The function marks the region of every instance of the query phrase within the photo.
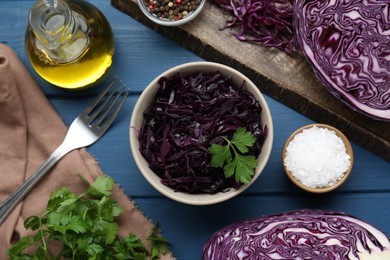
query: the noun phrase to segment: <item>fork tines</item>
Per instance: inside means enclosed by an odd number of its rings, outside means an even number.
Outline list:
[[[122,81],[118,81],[115,77],[109,84],[106,89],[102,91],[84,113],[89,118],[91,127],[93,125],[99,128],[107,128],[113,121],[120,110],[127,97],[129,92],[126,88],[125,84],[122,85]]]

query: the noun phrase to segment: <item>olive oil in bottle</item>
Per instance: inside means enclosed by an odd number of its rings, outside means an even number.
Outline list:
[[[90,86],[100,78],[101,78],[111,65],[114,52],[114,43],[113,34],[109,23],[103,14],[93,5],[83,0],[40,0],[35,3],[30,12],[29,21],[25,40],[28,57],[35,71],[43,78],[54,85],[64,88],[71,89],[78,89]]]

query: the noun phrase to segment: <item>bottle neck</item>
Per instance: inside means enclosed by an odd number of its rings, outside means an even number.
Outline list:
[[[36,38],[36,45],[41,49],[53,60],[57,62],[68,62],[76,59],[83,54],[88,47],[89,43],[89,26],[84,17],[80,14],[71,10],[70,6],[63,0],[38,0],[31,10],[29,17],[29,23]]]

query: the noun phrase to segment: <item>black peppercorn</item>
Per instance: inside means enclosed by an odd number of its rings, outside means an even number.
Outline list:
[[[196,9],[200,4],[200,0],[147,0],[143,0],[145,4],[152,13],[156,16],[162,19],[175,20],[179,20],[188,15],[192,12],[196,10]]]

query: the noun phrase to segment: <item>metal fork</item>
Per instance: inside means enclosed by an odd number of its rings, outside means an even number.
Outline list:
[[[102,91],[96,99],[73,121],[63,142],[37,170],[12,194],[5,201],[0,204],[0,223],[1,225],[19,203],[51,168],[65,155],[72,150],[91,145],[103,135],[112,123],[119,112],[129,93],[125,86],[115,78],[111,81],[106,89]]]

